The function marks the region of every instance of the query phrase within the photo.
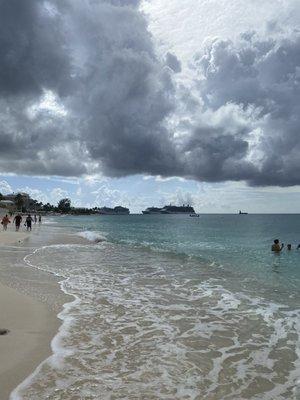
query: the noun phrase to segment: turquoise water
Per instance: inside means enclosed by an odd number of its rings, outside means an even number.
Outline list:
[[[295,296],[299,302],[300,272],[300,251],[295,250],[300,242],[300,215],[203,215],[198,218],[193,218],[183,215],[164,216],[156,215],[133,215],[131,216],[103,216],[71,217],[61,218],[56,220],[61,224],[75,230],[102,233],[106,240],[132,246],[140,246],[154,250],[167,251],[174,255],[181,255],[192,256],[207,264],[215,263],[236,274],[237,279],[246,280],[245,289],[252,282],[257,287],[257,279],[263,287],[277,289],[281,301],[286,296]],[[285,244],[292,243],[292,251],[284,250],[280,255],[272,253],[270,249],[275,238],[279,238]]]
[[[87,244],[66,244],[42,247],[25,257],[26,264],[61,277],[61,287],[63,291],[74,296],[74,301],[66,305],[60,316],[63,322],[61,330],[52,343],[53,353],[12,395],[11,399],[52,399],[56,400],[91,399],[199,400],[286,399],[299,400],[300,352],[300,310],[299,306],[300,252],[295,249],[300,241],[300,215],[203,215],[198,218],[180,215],[132,215],[128,216],[68,216],[51,218],[45,227],[48,231],[55,230],[71,232],[90,240]],[[275,254],[269,250],[275,237],[292,244],[293,250]]]

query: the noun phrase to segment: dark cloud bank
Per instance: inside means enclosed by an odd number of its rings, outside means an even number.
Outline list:
[[[300,34],[296,31],[269,33],[263,39],[253,32],[243,34],[237,42],[215,39],[206,44],[195,58],[194,65],[198,78],[192,95],[186,88],[176,84],[174,78],[181,70],[181,64],[173,54],[167,53],[163,61],[158,59],[144,17],[138,10],[139,0],[76,1],[0,0],[0,171],[44,175],[76,176],[100,171],[109,176],[121,176],[140,173],[167,176],[180,176],[205,181],[244,180],[253,185],[277,185],[284,186],[300,184]],[[43,107],[47,98],[48,107]]]

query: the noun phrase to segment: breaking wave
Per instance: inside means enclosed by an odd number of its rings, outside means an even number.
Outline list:
[[[97,243],[102,242],[107,240],[105,236],[102,233],[94,231],[84,231],[77,233],[77,235],[91,242]]]

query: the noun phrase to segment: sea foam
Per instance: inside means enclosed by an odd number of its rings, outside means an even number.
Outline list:
[[[100,392],[103,399],[110,399],[113,393],[116,398],[127,400],[134,398],[193,400],[200,398],[218,398],[221,386],[224,398],[264,399],[268,400],[290,398],[297,390],[297,378],[299,374],[299,311],[266,300],[227,289],[216,279],[207,279],[204,267],[200,268],[192,259],[183,264],[167,254],[151,253],[139,249],[104,243],[98,246],[50,246],[39,249],[26,258],[27,264],[64,277],[60,284],[64,292],[73,296],[75,300],[67,304],[59,315],[63,322],[59,332],[52,342],[53,355],[40,365],[32,375],[17,388],[11,396],[12,400],[38,400],[45,398],[70,400],[75,396],[98,400]]]
[[[102,242],[107,240],[103,233],[95,231],[84,231],[77,233],[77,235],[91,242],[98,243],[98,242]]]

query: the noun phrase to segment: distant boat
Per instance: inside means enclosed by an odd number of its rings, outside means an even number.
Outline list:
[[[191,214],[188,216],[193,217],[199,217],[199,214]]]
[[[240,209],[238,214],[241,215],[246,215],[249,213],[247,212],[242,212]]]
[[[194,208],[189,205],[177,206],[170,205],[166,206],[162,207],[164,208],[150,207],[145,210],[141,212],[144,214],[195,214]]]
[[[100,208],[98,211],[99,214],[104,215],[129,215],[130,213],[129,209],[121,206],[119,206],[112,208],[106,207]]]

